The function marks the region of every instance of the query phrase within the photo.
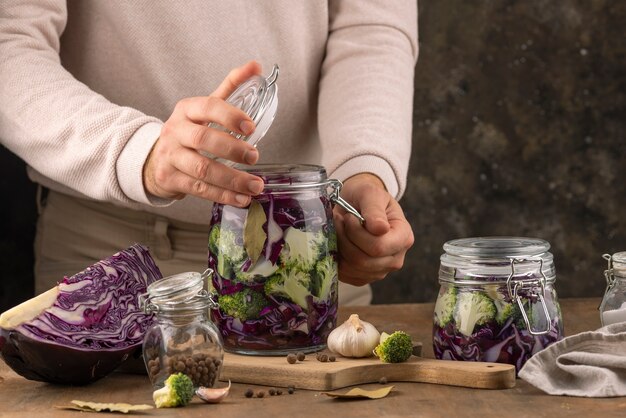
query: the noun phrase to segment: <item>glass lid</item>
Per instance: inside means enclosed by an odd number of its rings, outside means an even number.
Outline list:
[[[155,304],[172,303],[180,303],[189,301],[196,297],[204,288],[204,279],[203,275],[197,272],[185,272],[164,278],[153,283],[147,289],[150,301]]]
[[[443,247],[444,251],[449,254],[460,257],[496,259],[509,258],[532,257],[539,256],[545,253],[550,249],[550,245],[547,241],[535,238],[517,237],[473,237],[469,238],[458,239],[446,242]]]
[[[266,134],[272,123],[276,115],[278,103],[278,88],[276,83],[279,73],[279,67],[275,64],[270,75],[267,78],[260,75],[253,76],[240,85],[226,100],[230,104],[241,109],[254,121],[256,128],[254,132],[249,136],[232,133],[237,139],[241,139],[256,147],[261,138]]]

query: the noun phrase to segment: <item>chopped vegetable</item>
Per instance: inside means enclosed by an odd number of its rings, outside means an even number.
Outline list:
[[[435,320],[440,326],[444,326],[451,321],[452,321],[456,304],[457,297],[457,293],[456,288],[451,286],[446,289],[442,288],[442,292],[437,299],[434,311],[435,316]]]
[[[490,321],[495,320],[496,314],[496,309],[493,301],[482,292],[477,292],[463,291],[457,296],[458,300],[454,314],[454,319],[460,332],[467,336],[471,335],[476,325],[482,325]]]
[[[379,357],[384,363],[399,363],[408,360],[412,354],[413,348],[411,337],[406,333],[402,331],[397,331],[391,334],[382,333],[380,339],[380,344],[376,347],[374,351],[377,357]]]
[[[325,240],[325,236],[322,231],[314,232],[306,232],[289,226],[284,232],[285,247],[280,255],[280,259],[283,264],[289,268],[296,269],[302,272],[307,272],[313,269],[315,263],[320,256],[320,251]]]
[[[19,374],[29,379],[56,383],[75,384],[87,384],[107,375],[129,357],[140,353],[144,335],[153,322],[152,315],[145,315],[140,305],[139,296],[146,292],[147,286],[162,276],[147,249],[140,245],[134,245],[101,261],[70,277],[65,277],[58,286],[3,313],[0,317],[0,351],[6,363]]]
[[[178,374],[173,374],[164,382],[165,386],[153,392],[153,399],[157,408],[163,408],[185,406],[190,402],[194,394],[194,389],[192,380],[186,375],[182,373],[176,373]]]
[[[310,276],[299,270],[292,269],[288,270],[282,270],[266,281],[264,288],[266,294],[275,297],[288,299],[296,303],[304,309],[308,308],[307,298],[310,294],[309,288],[310,284]]]
[[[268,303],[265,297],[262,293],[253,290],[249,288],[246,288],[239,292],[219,296],[218,301],[219,306],[226,314],[242,320],[254,319],[258,318],[261,311]]]

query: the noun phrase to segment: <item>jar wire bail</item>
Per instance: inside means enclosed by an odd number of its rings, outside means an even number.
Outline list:
[[[543,335],[548,333],[551,328],[551,319],[545,301],[545,288],[547,279],[543,271],[543,259],[533,260],[511,258],[510,262],[511,268],[511,272],[507,279],[507,289],[510,297],[516,301],[519,307],[528,330],[533,335]],[[541,303],[546,320],[547,326],[546,330],[534,330],[530,322],[519,293],[519,291],[525,289],[530,289],[530,293],[538,297]],[[527,261],[538,261],[541,279],[537,280],[513,280],[515,273],[515,264]],[[533,291],[538,285],[541,289],[541,294]]]
[[[351,205],[339,195],[340,192],[344,184],[339,180],[335,179],[329,179],[329,187],[333,189],[329,195],[330,200],[340,206],[348,212],[358,218],[361,224],[365,224],[365,220],[361,214]]]

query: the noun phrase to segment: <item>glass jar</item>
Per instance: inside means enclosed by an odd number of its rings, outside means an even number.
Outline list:
[[[324,349],[328,335],[335,326],[338,302],[337,253],[337,242],[333,219],[331,202],[335,202],[360,217],[357,212],[338,196],[341,185],[340,181],[328,179],[324,167],[314,165],[258,165],[244,170],[261,177],[265,184],[264,192],[253,198],[249,207],[244,209],[216,203],[213,208],[209,241],[208,266],[216,272],[212,281],[212,290],[218,305],[211,310],[211,316],[221,333],[227,351],[243,354],[260,355],[282,355],[295,351],[312,352]]]
[[[439,281],[441,286],[436,303],[434,315],[433,342],[435,356],[439,359],[495,362],[513,364],[518,372],[525,362],[534,354],[563,337],[563,323],[554,283],[556,278],[555,269],[549,243],[541,239],[510,237],[482,237],[453,240],[444,244],[444,253],[440,259]]]
[[[202,274],[195,272],[182,273],[162,279],[150,285],[142,301],[145,313],[155,313],[156,321],[146,333],[143,344],[143,355],[149,378],[155,388],[163,387],[165,380],[172,374],[181,372],[190,377],[196,387],[214,387],[219,377],[222,366],[224,353],[222,340],[217,329],[208,316],[212,302],[205,288],[213,272],[207,270]]]
[[[601,314],[601,320],[603,326],[626,321],[626,252],[619,252],[612,255],[604,254],[603,256],[608,262],[608,267],[604,274],[607,284],[606,290],[599,309]]]

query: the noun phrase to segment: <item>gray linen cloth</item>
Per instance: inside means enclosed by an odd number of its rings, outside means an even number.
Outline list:
[[[519,373],[519,377],[536,387],[552,395],[562,395],[586,397],[609,397],[626,396],[626,321],[606,326],[595,331],[585,332],[568,337],[550,346],[533,356],[523,367]]]

